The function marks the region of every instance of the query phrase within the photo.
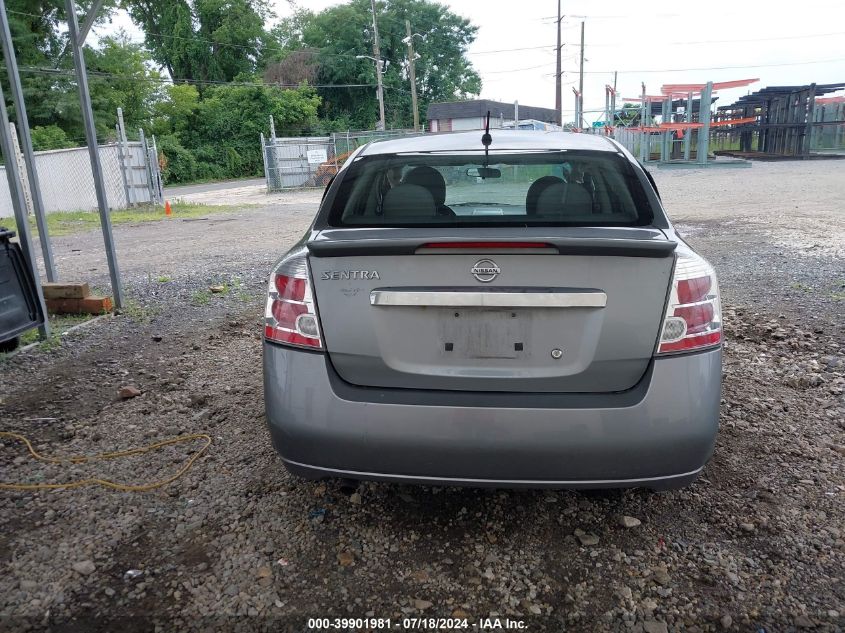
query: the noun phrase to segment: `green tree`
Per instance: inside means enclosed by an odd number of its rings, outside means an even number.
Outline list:
[[[86,49],[86,59],[89,75],[90,91],[99,138],[113,136],[117,117],[117,107],[122,108],[126,129],[131,133],[147,124],[150,118],[153,106],[161,91],[161,75],[152,67],[152,59],[142,46],[131,42],[125,33],[121,32],[114,36],[100,38],[98,49]]]
[[[200,101],[193,86],[174,86],[169,88],[165,100],[156,105],[155,129],[162,135],[159,145],[162,151],[165,177],[168,182],[183,182],[191,180],[261,175],[263,168],[259,135],[268,129],[270,115],[274,117],[277,129],[282,134],[294,134],[315,125],[320,99],[313,88],[303,87],[294,90],[265,85],[258,81],[246,82],[244,77],[239,77],[239,83],[208,87]]]
[[[444,6],[428,0],[380,0],[377,4],[378,23],[384,70],[386,113],[389,126],[409,126],[412,121],[410,90],[407,67],[405,19],[410,20],[415,36],[417,85],[421,117],[431,101],[459,100],[479,94],[482,82],[466,56],[468,46],[474,41],[477,30],[469,21],[451,12]],[[375,97],[376,69],[372,60],[358,57],[372,54],[372,17],[370,0],[352,0],[317,13],[299,10],[272,30],[281,58],[294,50],[314,50],[319,63],[318,84],[369,84],[362,87],[322,87],[318,89],[323,101],[322,115],[329,119],[347,118],[354,126],[371,127],[375,124],[378,110]]]
[[[626,102],[625,104],[614,113],[614,125],[625,127],[639,125],[641,106],[638,104],[634,104]]]
[[[197,81],[231,81],[241,73],[251,73],[257,70],[261,62],[267,35],[264,29],[264,22],[269,16],[266,0],[127,0],[127,7],[131,17],[144,30],[146,46],[155,60],[175,82]]]
[[[64,130],[54,124],[47,126],[36,126],[31,129],[31,138],[34,150],[38,151],[43,150],[51,150],[68,148],[76,145],[68,137]]]
[[[67,47],[66,17],[63,0],[7,0],[7,13],[20,72],[30,126],[51,130],[56,127],[64,131],[67,141],[78,145],[84,138],[78,92],[73,71],[72,55]],[[97,46],[85,48],[95,119],[100,140],[113,135],[116,107],[123,107],[129,125],[136,126],[146,119],[149,102],[154,98],[156,83],[142,80],[147,79],[158,80],[158,75],[149,68],[150,57],[140,46],[132,44],[123,33],[102,39]],[[117,0],[108,0],[98,16],[97,24],[107,20]],[[5,66],[1,67],[0,74],[7,86]],[[15,113],[12,107],[9,112],[14,120]],[[85,18],[84,13],[79,16],[80,22]]]
[[[163,98],[153,105],[152,126],[151,131],[155,134],[179,134],[190,128],[200,107],[199,93],[195,85],[185,84],[171,84],[163,87]]]
[[[64,4],[61,0],[6,0],[7,16],[20,73],[30,126],[57,124],[64,129],[67,122],[78,118],[79,106],[70,99],[71,79],[66,73],[72,71],[72,58],[62,56],[65,39],[61,31],[61,25],[65,22]],[[9,86],[5,64],[0,66],[0,76],[7,91]],[[16,119],[14,108],[10,107],[10,118]]]

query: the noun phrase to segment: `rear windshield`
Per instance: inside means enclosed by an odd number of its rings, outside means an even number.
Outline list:
[[[384,155],[360,158],[346,171],[329,214],[328,223],[332,226],[369,226],[374,227],[417,226],[509,225],[532,226],[635,226],[651,224],[653,215],[645,193],[630,164],[624,157],[610,152],[564,151],[501,155],[491,154],[486,162],[483,153],[459,155],[449,154]]]

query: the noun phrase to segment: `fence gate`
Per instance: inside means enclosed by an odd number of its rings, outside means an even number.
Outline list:
[[[274,191],[287,188],[304,187],[324,188],[339,169],[335,146],[332,137],[272,138],[264,140],[263,134],[261,138],[268,191]]]
[[[334,133],[329,137],[309,137],[279,138],[272,136],[268,139],[261,135],[265,173],[268,191],[277,191],[282,189],[300,187],[324,188],[354,150],[368,142],[420,134],[411,130],[390,130],[386,131],[349,131],[342,133]]]

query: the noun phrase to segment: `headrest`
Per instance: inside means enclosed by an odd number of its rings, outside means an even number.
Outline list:
[[[592,197],[588,189],[581,183],[572,183],[551,185],[540,194],[537,206],[537,215],[584,215],[592,213]]]
[[[537,201],[537,206],[536,213],[539,215],[560,215],[563,211],[563,203],[567,189],[567,185],[561,182],[547,186],[540,194]]]
[[[537,206],[539,198],[545,189],[554,184],[561,184],[564,182],[561,178],[553,176],[544,176],[533,182],[529,188],[526,197],[526,215],[533,215],[537,213]]]
[[[425,188],[432,194],[435,204],[439,207],[445,203],[446,193],[446,184],[444,179],[440,172],[429,166],[419,166],[410,170],[404,177],[402,181],[405,184],[419,185]]]
[[[385,195],[382,206],[385,217],[412,217],[416,216],[435,217],[436,208],[432,194],[424,187],[413,184],[401,184],[388,191]]]

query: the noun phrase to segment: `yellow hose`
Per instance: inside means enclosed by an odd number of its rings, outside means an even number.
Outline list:
[[[39,461],[55,464],[78,464],[99,459],[111,459],[140,454],[166,446],[201,439],[205,442],[201,449],[191,456],[181,468],[173,475],[165,479],[148,484],[140,485],[130,485],[97,478],[90,478],[61,483],[39,483],[35,484],[15,483],[0,483],[0,489],[13,490],[44,490],[64,488],[68,489],[77,488],[88,485],[101,485],[108,488],[123,491],[138,492],[147,491],[168,485],[186,473],[197,459],[208,449],[212,442],[212,438],[206,434],[193,434],[180,436],[138,448],[129,449],[121,451],[107,452],[91,456],[77,456],[62,458],[54,458],[41,455],[34,449],[30,441],[24,436],[16,433],[0,431],[0,437],[6,437],[15,439],[24,443],[33,457]]]

